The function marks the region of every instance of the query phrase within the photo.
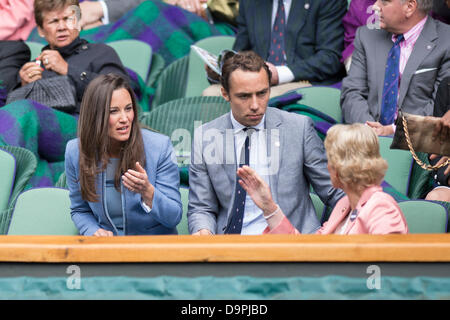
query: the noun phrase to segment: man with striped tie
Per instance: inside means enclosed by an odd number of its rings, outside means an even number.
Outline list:
[[[355,50],[352,57],[352,64],[348,75],[343,81],[341,99],[341,105],[345,123],[363,122],[372,127],[378,135],[392,135],[395,130],[394,122],[400,108],[403,112],[421,115],[433,115],[434,101],[439,84],[443,78],[450,76],[450,26],[435,20],[428,15],[433,5],[433,0],[377,0],[375,6],[379,20],[379,28],[375,28],[368,25],[358,28],[354,42]]]
[[[303,233],[313,233],[320,227],[320,222],[317,218],[310,195],[311,186],[325,205],[333,207],[344,194],[342,190],[336,189],[331,184],[324,147],[314,128],[313,122],[309,117],[284,111],[268,106],[270,90],[270,72],[264,60],[252,51],[246,51],[226,58],[223,65],[221,81],[223,97],[230,103],[230,112],[197,128],[194,134],[189,171],[189,202],[187,215],[190,233],[195,235],[232,234],[252,235],[261,234],[267,226],[266,218],[241,186],[237,174],[238,168],[244,164],[253,168],[268,183],[278,204],[292,224]]]

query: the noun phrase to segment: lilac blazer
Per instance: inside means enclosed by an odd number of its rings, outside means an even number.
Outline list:
[[[358,213],[355,219],[349,222],[345,229],[343,234],[382,234],[399,233],[404,234],[408,233],[408,229],[405,217],[394,199],[389,195],[382,191],[382,186],[373,186],[366,189],[363,193],[357,205]],[[350,209],[349,198],[346,196],[338,201],[330,216],[329,220],[318,230],[316,234],[333,234],[341,223],[348,216]],[[284,217],[279,224],[275,228],[271,230],[267,227],[264,234],[278,234],[283,233],[300,234],[290,223],[288,219]]]

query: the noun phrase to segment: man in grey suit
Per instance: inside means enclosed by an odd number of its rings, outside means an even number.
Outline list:
[[[247,157],[246,162],[252,167],[268,182],[277,202],[293,225],[302,233],[314,233],[320,226],[309,194],[311,185],[324,203],[332,207],[343,196],[343,192],[332,187],[327,168],[327,161],[323,144],[316,133],[311,118],[267,107],[270,93],[270,71],[263,59],[253,52],[243,52],[226,59],[222,68],[222,94],[229,103],[232,111],[196,129],[192,148],[189,175],[190,190],[189,194],[188,217],[189,230],[191,234],[202,235],[228,233],[251,234],[261,234],[267,225],[262,213],[255,205],[249,196],[244,195],[242,204],[237,201],[242,195],[236,182],[239,159],[243,159],[243,152]],[[239,204],[243,213],[237,232],[232,232],[230,226],[239,212]]]
[[[399,77],[397,82],[393,109],[396,113],[401,108],[404,112],[421,115],[432,115],[435,97],[438,85],[442,79],[450,75],[450,26],[442,23],[431,18],[428,14],[432,7],[432,0],[399,0],[383,1],[379,0],[374,4],[379,13],[381,29],[364,26],[358,28],[354,43],[355,48],[348,76],[343,79],[341,100],[344,122],[349,123],[359,122],[366,123],[373,128],[378,135],[392,135],[395,129],[392,122],[383,123],[381,119],[383,100],[386,96],[383,86],[390,87],[385,71],[389,64],[388,54],[393,47],[396,40],[401,36],[400,45],[400,56],[398,66]]]

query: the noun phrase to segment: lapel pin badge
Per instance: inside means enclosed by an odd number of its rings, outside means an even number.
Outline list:
[[[429,50],[433,49],[432,48],[432,45],[428,45],[427,48]]]
[[[310,4],[308,3],[307,2],[304,6],[304,7],[307,11],[310,7]]]

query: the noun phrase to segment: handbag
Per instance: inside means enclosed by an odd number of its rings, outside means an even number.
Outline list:
[[[70,113],[75,111],[76,103],[76,90],[67,76],[57,76],[53,77],[41,79],[32,82],[9,93],[7,99],[7,104],[17,100],[28,99],[58,110]]]
[[[429,116],[422,116],[405,113],[399,110],[398,116],[395,123],[396,125],[396,129],[390,149],[398,149],[409,150],[417,164],[424,169],[429,171],[436,170],[449,164],[450,160],[447,161],[437,166],[427,164],[421,161],[416,154],[416,152],[420,152],[432,154],[436,154],[450,156],[450,137],[444,141],[440,141],[440,138],[433,139],[432,134],[436,124],[441,118]]]

